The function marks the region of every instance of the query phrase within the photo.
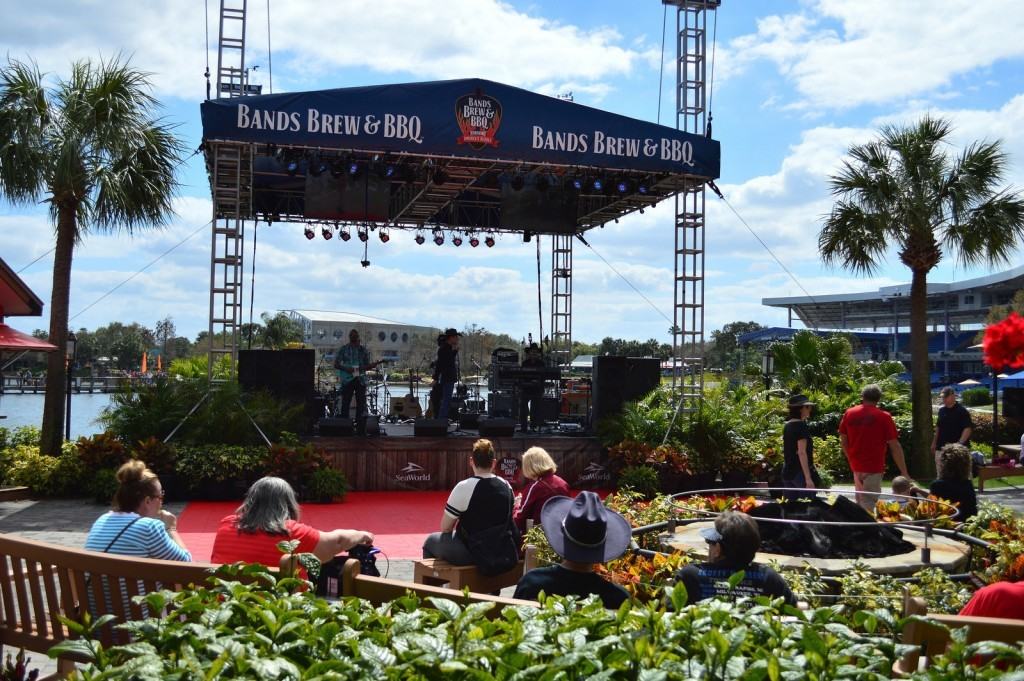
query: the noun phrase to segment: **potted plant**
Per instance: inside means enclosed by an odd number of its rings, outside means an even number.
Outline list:
[[[348,490],[347,480],[342,472],[332,467],[325,466],[318,469],[311,474],[305,488],[307,497],[312,501],[321,503],[342,502]]]

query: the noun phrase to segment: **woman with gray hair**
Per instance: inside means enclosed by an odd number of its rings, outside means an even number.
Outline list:
[[[267,476],[256,481],[249,489],[243,502],[234,513],[222,519],[215,536],[211,560],[216,563],[231,563],[240,561],[278,567],[283,554],[276,547],[280,541],[299,540],[299,545],[295,553],[312,553],[322,562],[328,561],[338,553],[349,549],[358,544],[372,545],[374,538],[371,532],[349,529],[322,531],[298,522],[300,509],[294,492],[288,482],[280,478]]]

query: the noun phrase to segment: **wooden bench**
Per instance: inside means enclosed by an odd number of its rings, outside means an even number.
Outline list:
[[[992,641],[1014,644],[1024,641],[1024,620],[938,614],[929,614],[924,599],[919,597],[911,597],[904,591],[904,617],[915,615],[929,618],[932,622],[914,621],[907,624],[902,633],[902,643],[915,646],[917,650],[908,653],[895,664],[894,670],[902,674],[909,674],[920,668],[928,666],[931,656],[943,653],[950,642],[950,633],[947,629],[967,627],[967,642]]]
[[[471,592],[484,593],[497,592],[504,588],[516,585],[524,573],[524,562],[521,561],[509,571],[493,576],[482,576],[473,565],[463,566],[453,565],[441,559],[428,558],[414,561],[413,581],[418,584],[441,586],[448,585],[449,589],[458,590],[468,587]]]
[[[991,479],[995,479],[1014,476],[1024,476],[1024,466],[1002,465],[989,465],[978,468],[978,492],[984,491],[984,481]]]
[[[491,595],[487,593],[475,593],[471,591],[468,595],[463,592],[431,585],[370,576],[360,574],[359,562],[350,560],[345,564],[342,575],[342,595],[359,597],[377,605],[388,602],[404,596],[408,593],[414,593],[422,599],[437,597],[448,599],[464,606],[476,602],[488,602],[497,605],[488,612],[488,617],[497,617],[504,606],[519,606],[540,607],[537,601],[523,600]]]
[[[0,645],[21,648],[45,655],[52,646],[73,636],[58,618],[62,616],[78,622],[91,607],[93,617],[113,613],[119,622],[142,619],[145,614],[140,606],[130,602],[131,597],[162,589],[180,590],[191,584],[203,584],[216,565],[136,558],[63,547],[0,533]],[[104,647],[127,642],[126,634],[107,625],[99,634]],[[68,674],[76,660],[72,655],[58,659],[58,675]]]

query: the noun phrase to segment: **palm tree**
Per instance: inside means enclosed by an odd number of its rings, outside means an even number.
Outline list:
[[[837,201],[819,233],[819,247],[826,264],[838,264],[856,273],[874,273],[891,245],[896,247],[898,257],[912,272],[910,312],[913,419],[911,463],[918,475],[930,472],[932,457],[927,455],[932,432],[932,412],[927,345],[927,275],[947,253],[965,267],[983,264],[994,266],[1005,264],[1024,235],[1024,203],[1020,195],[999,187],[1009,161],[999,142],[975,142],[957,155],[949,152],[950,122],[925,116],[916,126],[883,128],[878,140],[851,148],[841,171],[829,180]]]
[[[90,232],[128,232],[160,226],[172,212],[171,200],[177,185],[174,174],[184,151],[168,125],[154,115],[159,103],[149,94],[148,76],[117,57],[110,61],[78,61],[72,65],[70,77],[47,85],[36,64],[10,60],[0,70],[0,197],[16,204],[48,203],[55,230],[55,251],[50,310],[49,340],[60,348],[66,347],[70,278],[74,246]],[[59,454],[62,437],[66,373],[64,354],[56,351],[49,356],[40,448],[46,454]]]

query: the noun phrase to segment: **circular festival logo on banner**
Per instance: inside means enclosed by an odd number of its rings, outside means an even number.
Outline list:
[[[478,151],[486,146],[498,147],[499,143],[495,138],[496,134],[501,122],[502,110],[501,103],[493,97],[484,94],[479,88],[474,94],[465,95],[456,100],[456,120],[462,134],[457,139],[457,144],[467,144]]]

